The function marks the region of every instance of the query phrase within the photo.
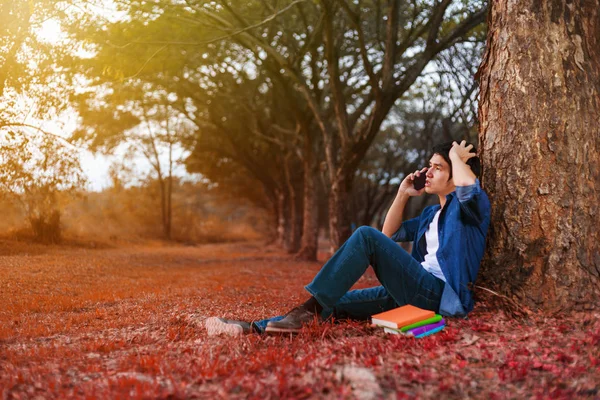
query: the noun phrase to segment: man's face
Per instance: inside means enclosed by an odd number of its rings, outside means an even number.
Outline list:
[[[431,194],[441,195],[445,196],[455,190],[455,186],[452,179],[449,179],[450,175],[450,166],[439,154],[434,154],[431,158],[429,164],[429,168],[426,174],[427,178],[425,188],[426,193]]]

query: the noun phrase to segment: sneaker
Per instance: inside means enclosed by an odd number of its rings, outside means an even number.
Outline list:
[[[250,323],[243,321],[239,321],[229,320],[222,318],[214,317],[210,317],[205,320],[205,325],[207,332],[209,336],[224,334],[232,336],[240,336],[246,333],[251,333],[251,327]]]
[[[300,306],[293,309],[282,319],[278,321],[272,321],[267,324],[265,332],[270,333],[297,333],[301,330],[302,326],[310,323],[316,318],[321,319],[321,317],[314,312],[308,310],[302,306]]]

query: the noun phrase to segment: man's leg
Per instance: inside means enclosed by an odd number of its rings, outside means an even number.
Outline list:
[[[267,326],[269,322],[276,322],[281,320],[285,317],[283,316],[277,316],[275,317],[266,319],[258,321],[253,322],[252,324],[256,331],[260,333],[264,333]]]
[[[439,298],[443,289],[443,282],[429,273],[406,251],[377,229],[364,226],[358,229],[339,250],[323,267],[310,284],[305,287],[325,309],[331,309],[364,273],[370,264],[378,279],[396,302],[400,305],[419,303],[419,307],[430,309],[439,308]]]
[[[397,305],[412,304],[421,308],[438,311],[444,282],[426,271],[422,267],[412,256],[381,232],[373,228],[363,226],[356,230],[344,244],[322,268],[310,284],[305,287],[323,308],[324,312],[331,311],[339,300],[345,295],[352,286],[364,273],[370,264],[372,266],[378,279]],[[301,306],[290,312],[282,321],[269,323],[266,330],[276,332],[297,331],[301,325],[311,319],[310,310],[302,310]]]
[[[396,308],[399,306],[383,286],[353,290],[346,293],[335,305],[329,313],[323,311],[323,316],[326,317],[329,315],[337,320],[349,319],[356,320],[369,320],[372,315]]]
[[[353,290],[346,293],[335,305],[332,310],[324,311],[321,316],[323,320],[332,317],[336,320],[350,319],[355,320],[368,320],[372,315],[398,307],[398,305],[392,297],[383,286]],[[218,328],[209,329],[208,318],[207,323],[207,329],[210,335],[219,334],[223,333],[236,336],[241,334],[254,332],[259,333],[264,333],[269,322],[276,322],[282,320],[285,316],[278,316],[253,322],[232,321],[213,317],[215,324]]]
[[[338,320],[344,319],[363,320],[369,319],[371,315],[392,309],[398,306],[394,300],[387,292],[383,286],[379,286],[371,288],[354,290],[347,293],[338,301],[332,310],[323,311],[321,318],[325,319],[332,317]],[[282,320],[284,316],[275,317],[253,322],[252,326],[256,332],[264,333],[269,322],[276,322]]]

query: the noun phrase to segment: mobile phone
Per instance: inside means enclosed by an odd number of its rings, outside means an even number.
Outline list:
[[[415,176],[413,180],[413,186],[415,190],[420,190],[424,188],[425,186],[426,181],[427,177],[426,176],[426,172],[421,172],[419,176]]]

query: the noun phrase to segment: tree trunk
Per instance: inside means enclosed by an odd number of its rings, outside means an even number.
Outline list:
[[[288,193],[289,219],[288,229],[286,233],[286,249],[288,253],[296,253],[300,247],[300,241],[302,233],[302,214],[300,213],[299,202],[303,199],[298,199],[297,189],[294,184],[290,168],[291,158],[292,156],[290,152],[284,159],[284,176],[286,187]]]
[[[310,141],[306,140],[303,162],[304,177],[303,228],[301,243],[301,248],[296,255],[297,259],[309,261],[317,261],[319,219],[317,190],[316,186],[319,178],[319,172]]]
[[[328,206],[329,214],[330,244],[330,251],[332,254],[351,236],[350,216],[348,208],[348,197],[351,193],[351,185],[347,176],[349,174],[339,173],[335,181],[332,181]]]
[[[289,247],[288,248],[288,253],[292,254],[296,254],[300,249],[301,245],[301,241],[303,230],[303,221],[304,217],[303,208],[303,203],[304,199],[303,194],[303,185],[296,185],[294,188],[295,194],[294,196],[295,200],[294,207],[295,207],[293,219],[291,219],[292,224],[291,227],[291,235],[292,239]]]
[[[285,246],[286,230],[286,206],[285,195],[282,190],[277,190],[277,245],[282,248],[286,247]]]
[[[479,106],[480,130],[480,148],[484,166],[482,182],[492,201],[492,224],[489,234],[487,252],[482,269],[483,278],[496,283],[500,289],[515,296],[522,304],[551,311],[559,309],[597,307],[600,291],[600,211],[597,206],[600,195],[600,170],[597,165],[600,160],[600,0],[576,2],[568,1],[498,0],[491,3],[487,49],[479,72],[481,89]]]
[[[279,211],[279,207],[277,198],[273,193],[267,194],[267,198],[271,206],[269,215],[270,219],[270,224],[272,229],[266,238],[265,245],[279,244],[278,243]]]
[[[167,192],[167,201],[166,208],[167,206],[166,225],[166,238],[171,241],[172,235],[172,208],[173,186],[173,144],[171,140],[170,133],[169,135],[169,150],[168,169]],[[167,118],[167,124],[169,123]]]
[[[165,180],[160,172],[158,174],[158,180],[160,192],[161,206],[161,222],[164,238],[168,240],[169,239],[169,233],[167,217],[167,191],[166,184]]]
[[[166,198],[166,204],[165,231],[165,238],[170,241],[172,237],[172,177],[170,171],[167,179]]]

